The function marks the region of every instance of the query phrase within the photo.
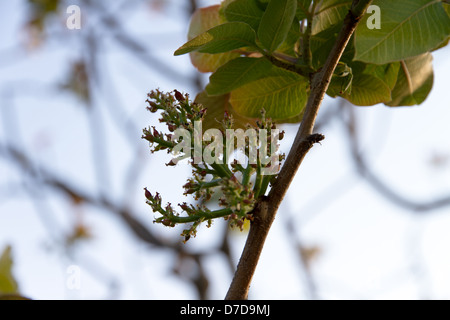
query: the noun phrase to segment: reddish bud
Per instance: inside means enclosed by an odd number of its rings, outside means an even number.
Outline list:
[[[174,223],[171,221],[167,219],[165,219],[160,222],[165,226],[170,227],[174,227]]]
[[[174,90],[175,94],[175,98],[180,102],[184,102],[185,100],[184,96],[178,91],[176,90]]]
[[[179,205],[181,209],[185,211],[189,210],[189,207],[185,201],[184,203],[180,204]]]
[[[152,194],[146,189],[148,188],[144,188],[145,192],[145,197],[150,200],[153,198]]]
[[[172,160],[174,159],[170,160],[167,164],[166,162],[166,166],[176,166],[176,163]]]
[[[153,136],[152,136],[150,132],[147,131],[142,137],[142,138],[147,140],[152,143],[154,142]]]
[[[170,132],[174,132],[176,129],[176,125],[172,123],[168,123],[168,129]]]
[[[188,189],[192,187],[192,186],[191,182],[187,182],[184,186],[183,184],[183,188]]]
[[[158,108],[155,102],[147,100],[146,102],[148,102],[150,106],[151,107],[147,107],[147,108],[150,112],[154,113],[158,111]]]

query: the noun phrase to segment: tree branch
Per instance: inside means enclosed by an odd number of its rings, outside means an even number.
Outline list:
[[[330,53],[322,69],[312,76],[311,91],[306,107],[303,119],[291,149],[285,163],[272,187],[268,197],[262,197],[253,211],[254,220],[251,225],[249,234],[234,277],[225,299],[230,300],[238,300],[247,299],[251,281],[268,233],[280,205],[296,173],[304,158],[313,145],[323,140],[325,136],[313,133],[316,118],[334,71],[344,51],[360,20],[370,4],[372,0],[354,0],[351,9],[345,19],[344,24]]]

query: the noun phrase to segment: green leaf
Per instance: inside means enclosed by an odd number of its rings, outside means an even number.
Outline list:
[[[309,13],[309,8],[312,2],[312,0],[297,0],[297,7],[296,18],[300,21],[307,18],[307,17]]]
[[[296,50],[296,46],[298,41],[302,34],[301,35],[300,26],[300,22],[296,19],[294,19],[285,41],[278,47],[277,52],[281,52],[291,56],[294,57],[297,55]]]
[[[272,69],[272,65],[266,58],[257,58],[241,57],[230,61],[218,69],[215,73],[210,76],[210,82],[206,88],[208,95],[223,95],[248,83],[259,79],[265,76],[265,74]]]
[[[391,91],[385,82],[376,77],[372,75],[361,73],[363,74],[354,74],[352,84],[351,90],[351,94],[345,93],[340,96],[346,99],[353,104],[359,106],[370,106],[385,102],[391,100]]]
[[[402,61],[396,84],[392,92],[392,101],[385,104],[389,106],[409,106],[421,104],[427,97],[432,89],[434,78],[432,62],[432,56],[429,52],[422,55]]]
[[[367,65],[366,69],[365,69],[364,73],[373,75],[384,82],[391,90],[393,90],[397,82],[400,66],[400,62],[396,62],[383,65],[375,65],[371,64]]]
[[[327,94],[333,97],[347,93],[347,94],[351,94],[351,88],[353,77],[353,73],[352,68],[343,62],[339,62],[334,72],[328,89],[327,90]]]
[[[201,34],[210,29],[223,23],[224,22],[219,13],[220,6],[218,5],[197,9],[191,19],[188,34],[188,40],[191,40]],[[235,52],[227,52],[218,54],[214,54],[195,52],[191,52],[190,55],[191,63],[201,72],[213,72],[228,61],[240,56],[240,54]]]
[[[343,21],[349,10],[351,8],[352,0],[321,0],[316,9],[315,14],[312,26],[312,34],[314,35],[319,33],[323,31],[336,24],[343,22]]]
[[[254,30],[258,30],[259,25],[264,12],[259,7],[256,0],[236,0],[227,5],[224,10],[224,14],[227,20],[231,22],[244,22],[250,25]]]
[[[339,23],[330,27],[311,37],[310,43],[310,47],[312,55],[312,65],[317,69],[323,66],[328,56],[334,45],[336,39],[339,32],[342,27],[343,23]],[[352,43],[350,42],[346,49],[350,47]]]
[[[445,10],[448,16],[450,17],[450,3],[443,3],[444,7]]]
[[[297,4],[297,0],[271,0],[268,5],[266,10],[262,18],[258,31],[258,37],[262,45],[270,52],[274,52],[286,39],[290,28],[291,28],[296,12]]]
[[[379,6],[381,10],[381,29],[369,29],[367,26],[367,20],[371,15],[366,15],[360,23],[355,33],[356,60],[377,64],[383,64],[400,60],[416,56],[432,50],[448,39],[450,32],[450,19],[444,9],[441,0],[398,0],[394,1],[382,0],[375,0],[373,4]]]
[[[191,52],[190,55],[191,63],[201,72],[205,73],[212,72],[216,71],[219,67],[223,65],[227,62],[240,56],[240,54],[235,52],[229,52],[218,54],[212,54],[196,52]]]
[[[180,55],[195,51],[214,54],[215,53],[221,53],[230,51],[244,47],[249,47],[256,46],[255,42],[256,38],[255,32],[248,24],[240,22],[230,22],[228,23],[222,24],[212,28],[189,41],[177,50],[175,52],[175,56]]]
[[[362,106],[371,106],[376,104],[388,102],[392,99],[391,94],[393,88],[396,82],[399,69],[399,63],[395,63],[384,65],[375,65],[354,61],[347,64],[340,62],[332,78],[327,94],[332,97],[340,96],[346,99],[355,105]]]
[[[11,255],[11,247],[7,246],[0,257],[0,295],[5,295],[18,294],[18,286],[12,274],[12,267],[13,263]]]
[[[274,67],[270,73],[265,77],[253,82],[247,84],[231,92],[230,102],[235,111],[244,116],[254,118],[260,117],[262,108],[266,111],[266,116],[275,120],[283,120],[292,118],[302,113],[305,106],[308,94],[308,81],[303,77],[295,73]]]

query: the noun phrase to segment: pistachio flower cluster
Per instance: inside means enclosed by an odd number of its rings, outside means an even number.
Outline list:
[[[151,152],[166,150],[174,156],[166,165],[173,166],[186,157],[192,169],[192,176],[183,187],[185,195],[193,195],[196,205],[185,203],[177,204],[184,214],[180,214],[170,203],[163,205],[161,196],[157,192],[153,194],[145,188],[145,195],[147,202],[155,213],[161,214],[153,221],[169,227],[173,227],[178,224],[186,224],[190,226],[181,233],[185,242],[196,235],[197,227],[204,222],[210,227],[214,219],[223,218],[229,221],[231,225],[242,229],[246,219],[252,220],[252,211],[258,198],[264,195],[271,181],[275,176],[280,162],[285,157],[276,154],[279,146],[277,142],[282,139],[283,132],[276,135],[276,139],[270,139],[263,143],[259,143],[256,149],[257,160],[253,163],[249,161],[254,151],[248,143],[240,150],[247,159],[245,166],[236,160],[230,160],[230,154],[237,149],[236,143],[226,143],[225,138],[233,128],[233,117],[226,112],[219,131],[223,134],[214,137],[214,144],[223,146],[222,151],[216,148],[211,151],[211,141],[202,141],[202,133],[197,124],[204,120],[207,111],[202,105],[189,101],[189,96],[178,91],[167,93],[155,90],[148,94],[148,110],[153,113],[161,112],[160,122],[165,123],[170,133],[159,132],[154,126],[143,130],[142,138],[150,142]],[[267,135],[273,137],[273,131],[279,132],[273,123],[262,114],[262,120],[257,123],[258,129],[265,130]],[[220,195],[217,205],[220,209],[212,210],[207,207],[214,195]],[[208,162],[198,156],[203,155],[206,151],[220,161]],[[274,153],[277,161],[274,171],[269,174],[264,174],[264,170],[273,165]],[[245,137],[245,141],[249,142],[249,137]]]

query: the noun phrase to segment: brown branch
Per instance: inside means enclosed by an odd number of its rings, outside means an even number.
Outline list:
[[[254,273],[269,230],[281,203],[295,175],[305,156],[314,144],[324,139],[322,135],[313,133],[316,117],[336,66],[360,20],[370,4],[372,0],[353,0],[352,8],[346,16],[343,27],[338,36],[334,46],[321,70],[313,75],[310,94],[302,122],[286,161],[272,187],[268,197],[261,198],[253,213],[254,219],[251,225],[249,234],[235,274],[226,296],[227,300],[238,300],[247,299],[252,277]]]

